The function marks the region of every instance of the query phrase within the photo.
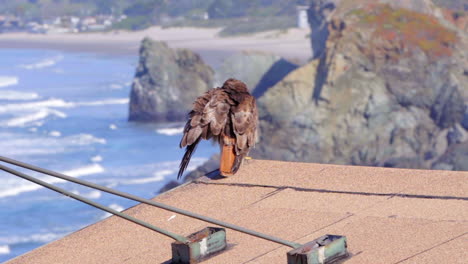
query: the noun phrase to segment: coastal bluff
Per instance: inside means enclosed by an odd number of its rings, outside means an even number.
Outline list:
[[[214,75],[214,71],[203,60],[198,54],[186,49],[171,49],[165,42],[155,41],[149,38],[144,38],[141,44],[139,55],[139,61],[133,81],[130,97],[129,110],[129,121],[164,122],[183,121],[190,110],[193,100],[198,96],[213,87]]]
[[[467,146],[468,132],[464,122],[468,105],[467,44],[466,32],[459,30],[443,18],[438,18],[435,13],[419,12],[409,9],[407,5],[390,5],[385,2],[359,1],[359,5],[353,5],[351,1],[341,1],[329,16],[323,16],[327,31],[323,50],[314,50],[317,58],[292,72],[258,99],[261,135],[260,142],[253,156],[269,159],[340,164],[428,169],[466,170],[468,162]]]

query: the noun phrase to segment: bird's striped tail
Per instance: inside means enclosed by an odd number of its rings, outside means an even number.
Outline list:
[[[192,144],[187,146],[186,149],[185,153],[181,161],[179,168],[178,176],[177,179],[180,179],[187,167],[189,163],[193,153],[195,152],[197,146],[201,139],[201,137],[200,137]]]

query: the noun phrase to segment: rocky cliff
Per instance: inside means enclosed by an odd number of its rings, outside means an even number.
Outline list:
[[[242,51],[231,56],[225,59],[222,65],[217,70],[215,75],[218,86],[221,86],[224,81],[229,78],[235,78],[243,81],[247,86],[255,97],[260,97],[268,88],[273,86],[298,67],[299,66],[277,55],[255,51]]]
[[[154,41],[149,38],[145,38],[141,43],[140,52],[140,59],[133,82],[130,96],[129,117],[129,121],[184,121],[194,100],[201,94],[213,87],[214,73],[212,69],[204,63],[202,59],[198,54],[186,49],[170,49],[167,44],[163,42]]]
[[[261,137],[259,147],[255,152],[256,157],[300,161],[396,167],[462,169],[462,163],[468,163],[466,148],[465,110],[468,101],[467,46],[465,33],[443,19],[432,14],[438,9],[424,8],[422,13],[411,10],[413,1],[394,1],[392,5],[370,1],[342,1],[326,20],[327,34],[324,49],[308,64],[292,72],[263,95],[258,101],[261,123]],[[429,1],[417,0],[423,4]],[[403,2],[404,9],[397,2]]]

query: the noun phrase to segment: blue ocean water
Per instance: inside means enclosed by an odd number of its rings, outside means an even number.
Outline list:
[[[147,198],[154,197],[162,186],[175,178],[183,151],[178,148],[183,124],[142,124],[127,122],[130,87],[137,62],[137,56],[116,56],[46,50],[0,49],[0,155],[12,158]],[[63,196],[6,173],[0,171],[0,263],[5,261],[105,218],[109,215],[92,207]],[[17,169],[121,211],[137,203],[29,171]],[[200,145],[188,169],[196,167],[218,150],[208,142]]]

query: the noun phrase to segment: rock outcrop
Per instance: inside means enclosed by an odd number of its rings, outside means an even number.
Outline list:
[[[204,63],[202,59],[198,54],[186,49],[171,49],[165,42],[154,41],[149,38],[145,38],[141,43],[140,52],[140,59],[133,82],[130,99],[129,116],[129,121],[155,121],[160,122],[181,121],[185,120],[186,116],[189,111],[193,101],[201,94],[213,87],[214,73],[212,69]]]
[[[268,90],[258,101],[260,117],[261,139],[255,154],[260,158],[329,163],[416,168],[432,168],[439,164],[438,168],[458,169],[462,158],[467,163],[463,142],[451,143],[456,131],[465,133],[464,120],[468,86],[465,64],[467,46],[461,33],[446,27],[433,16],[389,5],[366,1],[361,6],[352,1],[342,1],[327,24],[328,32],[325,48],[318,58],[292,72],[276,85]]]
[[[216,81],[218,86],[221,86],[224,81],[229,78],[235,78],[243,81],[247,86],[255,97],[260,97],[268,88],[273,86],[282,79],[290,72],[298,67],[297,65],[284,59],[277,55],[255,51],[243,51],[226,58],[221,66],[216,72]]]

